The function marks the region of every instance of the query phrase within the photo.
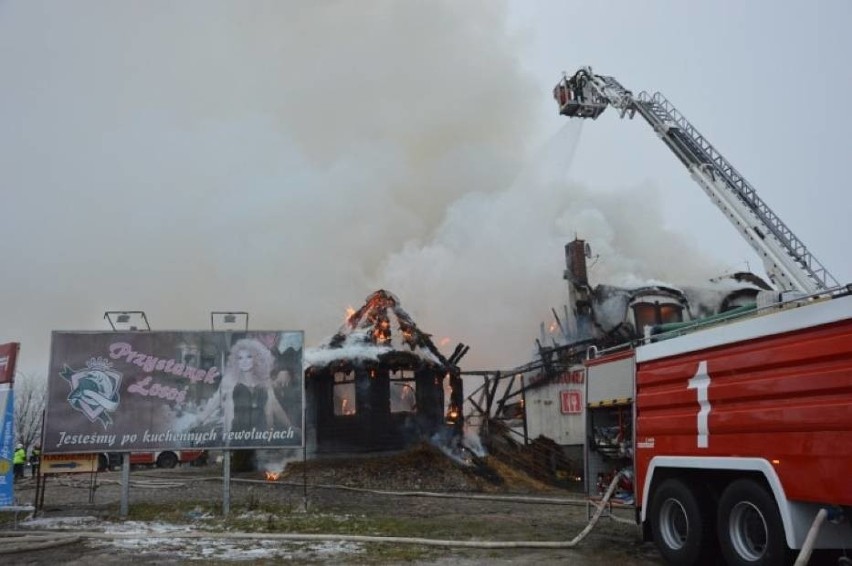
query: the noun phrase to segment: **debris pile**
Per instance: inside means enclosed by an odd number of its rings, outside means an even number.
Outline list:
[[[550,487],[530,477],[523,472],[491,457],[480,458],[475,466],[462,466],[443,454],[441,450],[424,442],[403,452],[390,455],[363,455],[309,460],[305,471],[303,462],[290,462],[281,477],[282,481],[301,482],[304,474],[309,484],[322,485],[335,485],[355,488],[391,491],[474,492],[488,492],[525,493],[553,491]]]

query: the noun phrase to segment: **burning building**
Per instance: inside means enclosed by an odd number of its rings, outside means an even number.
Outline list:
[[[761,279],[752,273],[738,273],[710,281],[698,286],[675,286],[670,284],[652,283],[635,287],[624,287],[602,284],[592,286],[588,278],[587,259],[591,257],[590,247],[582,240],[576,239],[565,246],[566,267],[563,276],[567,283],[569,303],[559,312],[553,310],[554,320],[546,327],[543,323],[536,346],[536,358],[523,366],[496,376],[490,376],[482,390],[486,398],[478,402],[484,413],[503,421],[526,443],[541,436],[553,441],[561,448],[557,456],[579,461],[583,458],[582,447],[588,430],[587,409],[592,408],[590,397],[604,398],[615,413],[614,422],[618,422],[618,409],[632,397],[632,391],[621,392],[607,376],[592,378],[583,363],[602,349],[622,347],[645,340],[654,340],[656,333],[674,331],[686,324],[715,320],[754,308],[771,288]]]
[[[665,284],[651,284],[630,288],[602,285],[590,286],[587,275],[586,260],[591,254],[588,244],[578,239],[565,245],[566,269],[563,276],[568,285],[570,304],[565,307],[562,320],[557,314],[550,338],[542,335],[538,348],[557,347],[568,344],[583,344],[603,348],[626,343],[675,327],[679,324],[712,317],[718,317],[734,311],[756,307],[763,291],[770,291],[770,286],[755,274],[744,272],[714,279],[700,286],[677,287]]]
[[[445,428],[460,426],[460,408],[463,397],[461,380],[456,364],[467,350],[461,344],[449,359],[443,356],[426,333],[422,332],[400,305],[397,297],[388,291],[380,290],[370,295],[363,306],[349,315],[336,334],[319,346],[305,351],[306,398],[309,441],[317,453],[398,449],[423,438],[429,438]]]

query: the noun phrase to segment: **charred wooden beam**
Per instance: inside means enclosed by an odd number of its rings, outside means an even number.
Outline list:
[[[496,415],[502,415],[505,408],[506,403],[507,399],[511,394],[513,388],[518,374],[514,374],[511,378],[507,387],[504,391],[503,395],[497,405]]]
[[[486,408],[487,408],[489,418],[492,413],[493,402],[496,394],[496,390],[498,386],[501,376],[499,372],[498,373],[493,380],[491,386],[488,391],[487,402]]]

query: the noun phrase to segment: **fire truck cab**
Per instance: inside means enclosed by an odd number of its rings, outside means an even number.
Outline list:
[[[605,351],[585,362],[587,374],[587,413],[586,482],[592,497],[617,473],[623,474],[617,493],[624,502],[634,503],[646,537],[653,539],[665,559],[672,564],[697,564],[719,555],[729,564],[781,564],[791,549],[802,549],[812,524],[819,530],[811,545],[816,549],[852,549],[852,326],[852,290],[848,290],[775,305],[702,329],[680,329],[671,336],[651,336],[644,344]]]

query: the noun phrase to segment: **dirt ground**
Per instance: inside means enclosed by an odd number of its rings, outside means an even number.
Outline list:
[[[128,518],[120,518],[120,471],[98,473],[94,491],[89,476],[50,476],[45,488],[43,507],[34,518],[12,525],[8,517],[0,517],[4,531],[0,544],[0,555],[23,545],[20,534],[50,536],[53,543],[58,529],[69,535],[87,533],[81,540],[56,547],[5,554],[17,564],[118,564],[132,560],[134,564],[224,563],[375,564],[577,564],[625,566],[663,564],[652,545],[641,541],[638,527],[605,517],[576,548],[467,548],[337,540],[295,541],[274,539],[289,533],[414,537],[452,541],[569,541],[587,525],[590,511],[578,494],[551,488],[499,467],[497,481],[444,461],[428,451],[387,459],[354,459],[290,464],[278,481],[266,481],[262,472],[232,473],[229,517],[222,516],[223,488],[221,464],[170,470],[132,469]],[[33,503],[36,483],[26,479],[15,487],[20,503]],[[630,519],[630,513],[620,509],[615,515]]]

